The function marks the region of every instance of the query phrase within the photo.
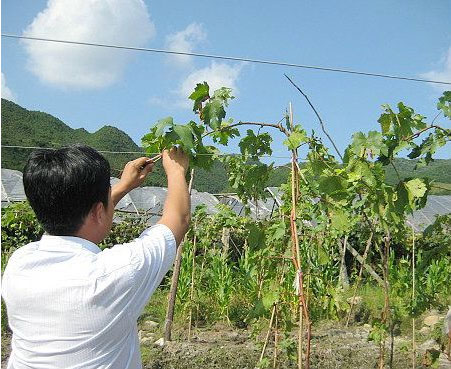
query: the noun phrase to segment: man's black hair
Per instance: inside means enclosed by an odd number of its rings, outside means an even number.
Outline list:
[[[84,219],[95,203],[102,202],[107,208],[110,188],[110,166],[107,160],[93,148],[82,145],[75,145],[55,150],[44,149],[33,152],[29,157],[23,173],[24,189],[28,200],[36,215],[46,232],[52,235],[74,235],[79,229],[83,223]]]

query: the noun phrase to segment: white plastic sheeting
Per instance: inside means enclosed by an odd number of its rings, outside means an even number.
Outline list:
[[[7,206],[10,203],[20,201],[25,201],[26,198],[23,186],[23,177],[21,172],[16,170],[1,169],[1,207]]]
[[[451,213],[451,195],[440,196],[434,195],[429,195],[425,207],[419,210],[414,211],[413,214],[407,217],[407,223],[413,227],[417,231],[422,231],[428,226],[434,223],[437,216]]]
[[[146,216],[150,224],[156,223],[161,215],[167,192],[167,188],[155,187],[141,187],[131,191],[116,206],[117,213],[116,221],[120,221],[120,214],[127,214],[135,216]],[[426,205],[423,209],[415,211],[412,215],[408,216],[407,222],[417,231],[421,231],[434,222],[436,216],[451,213],[451,195],[443,196],[430,195]],[[26,200],[23,185],[21,171],[1,169],[1,207],[7,206],[13,202]],[[244,215],[244,206],[235,195],[219,195],[215,196],[209,193],[199,192],[193,189],[191,196],[191,206],[192,212],[199,205],[205,205],[209,214],[217,213],[216,205],[220,203],[227,204],[238,214]],[[276,187],[270,187],[266,189],[269,196],[264,200],[260,200],[256,203],[249,203],[250,215],[255,219],[263,219],[271,216],[282,203],[280,190]],[[112,177],[111,184],[117,183],[120,179]]]
[[[264,219],[272,216],[277,209],[282,203],[280,190],[276,187],[269,187],[265,189],[267,193],[268,197],[263,200],[258,200],[257,202],[251,201],[247,204],[250,211],[250,216],[254,219]],[[221,203],[230,206],[235,213],[239,215],[245,215],[245,206],[239,199],[236,195],[232,194],[220,194],[222,195],[217,195]]]

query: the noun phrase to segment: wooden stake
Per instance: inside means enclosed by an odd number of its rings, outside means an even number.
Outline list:
[[[310,369],[310,352],[311,330],[311,324],[309,318],[308,308],[306,303],[303,285],[303,275],[301,267],[301,260],[296,221],[296,214],[297,200],[299,196],[299,174],[297,162],[297,149],[292,150],[292,178],[291,182],[292,198],[292,207],[290,220],[292,241],[292,249],[293,253],[292,258],[296,273],[296,278],[298,278],[299,288],[298,303],[300,307],[300,325],[298,339],[298,350],[299,356],[298,367],[302,369],[302,358],[303,342],[302,338],[303,334],[303,328],[304,318],[307,329],[307,343],[305,359],[305,368]],[[294,127],[292,106],[290,102],[289,108],[290,131],[293,132]]]
[[[414,305],[415,299],[415,233],[413,225],[412,227],[412,302]],[[412,369],[415,369],[416,365],[416,355],[415,334],[415,319],[413,316],[412,321]]]
[[[259,364],[261,362],[264,356],[269,339],[272,328],[273,323],[276,309],[276,304],[274,304],[272,310],[269,326],[265,340],[262,350],[259,360]]]
[[[171,284],[169,296],[168,306],[165,323],[164,341],[171,341],[171,333],[174,314],[175,303],[179,277],[181,267],[182,249],[183,243],[186,238],[185,234],[185,238],[179,246],[177,252],[174,267]],[[194,176],[194,169],[191,169],[191,175],[189,185],[189,194],[191,194]]]
[[[278,345],[278,316],[277,305],[275,305],[276,307],[275,318],[275,322],[274,341],[274,349],[273,364],[273,368],[275,369],[277,365]]]
[[[303,309],[302,305],[299,305],[299,319],[298,340],[298,369],[302,369],[303,367],[303,324]]]
[[[191,282],[190,291],[190,308],[189,315],[188,336],[188,341],[190,341],[191,334],[192,318],[192,310],[193,312],[192,306],[194,294],[194,290],[195,264],[195,260],[197,241],[197,237],[196,233],[197,227],[197,221],[194,225],[194,230],[193,247],[192,268]]]

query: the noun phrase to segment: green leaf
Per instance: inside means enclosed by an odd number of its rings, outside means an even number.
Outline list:
[[[258,228],[255,224],[251,224],[249,228],[249,234],[248,238],[249,246],[250,248],[255,249],[260,247],[263,246],[264,242],[265,235],[263,230],[259,227]]]
[[[279,292],[276,286],[271,286],[270,290],[264,292],[264,296],[262,298],[262,302],[265,309],[267,310],[272,307],[273,304],[278,301],[279,297]]]
[[[343,210],[337,209],[333,211],[332,211],[330,217],[331,215],[331,227],[336,230],[340,232],[343,232],[349,229],[350,227],[349,215],[344,212]]]
[[[390,131],[390,129],[392,122],[392,115],[390,114],[385,113],[383,114],[382,114],[378,120],[378,121],[380,124],[382,132],[383,135],[387,135]]]
[[[219,128],[222,122],[226,115],[223,105],[219,99],[212,99],[206,103],[202,111],[202,118],[206,125],[208,125],[211,129],[215,130]]]
[[[307,135],[305,131],[297,127],[296,125],[295,129],[283,143],[284,145],[288,147],[288,149],[293,150],[297,149],[301,144],[307,141]]]
[[[180,142],[183,147],[190,150],[194,148],[194,144],[192,131],[190,127],[189,126],[179,125],[174,125],[173,128],[174,132],[180,137]]]
[[[286,225],[284,221],[282,220],[275,225],[277,226],[274,230],[273,228],[272,238],[277,239],[275,240],[283,239],[286,233]]]
[[[383,143],[382,134],[376,131],[370,131],[367,136],[361,132],[357,132],[352,136],[353,140],[351,148],[355,155],[362,158],[368,156],[372,158],[379,156],[381,153],[386,156],[388,156],[388,150],[387,146]]]
[[[267,133],[263,133],[256,136],[252,130],[247,130],[247,136],[242,139],[239,144],[240,150],[243,155],[249,156],[253,159],[256,160],[263,155],[271,155],[272,151],[271,147],[272,137]]]
[[[329,262],[330,258],[328,253],[326,252],[322,246],[319,246],[318,249],[318,261],[320,265],[325,265]]]
[[[198,83],[195,88],[194,92],[188,98],[194,101],[193,107],[193,111],[196,112],[200,111],[202,107],[202,102],[209,98],[209,87],[206,81],[202,83]]]
[[[172,127],[173,125],[173,118],[171,117],[167,117],[160,120],[158,120],[155,126],[155,131],[154,133],[156,137],[162,136],[164,133],[166,127]]]
[[[234,99],[234,96],[232,96],[232,89],[225,87],[221,87],[221,88],[215,91],[213,95],[213,98],[217,99],[222,100],[225,106],[228,106],[228,100]]]
[[[409,201],[413,202],[415,200],[423,197],[427,191],[427,187],[425,183],[419,178],[415,178],[405,183],[409,198]]]
[[[324,176],[319,179],[319,186],[318,188],[320,192],[326,194],[330,195],[336,192],[344,190],[346,188],[345,181],[341,178],[337,176]]]
[[[442,110],[445,116],[451,119],[451,91],[445,91],[441,97],[440,96],[439,101],[436,107],[440,110]]]

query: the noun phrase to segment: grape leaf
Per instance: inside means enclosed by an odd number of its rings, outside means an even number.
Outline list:
[[[349,215],[348,215],[343,211],[340,209],[335,209],[337,210],[332,211],[330,215],[331,217],[331,227],[336,230],[340,232],[343,232],[349,229],[350,227]]]
[[[202,111],[202,116],[204,123],[214,130],[218,129],[226,115],[223,105],[219,99],[210,99],[205,105]]]
[[[442,110],[445,116],[451,119],[451,91],[445,91],[441,97],[440,96],[439,101],[437,104],[437,109]]]
[[[404,183],[408,193],[409,200],[412,204],[416,199],[419,199],[423,197],[427,191],[427,187],[425,183],[419,178],[416,178]]]
[[[156,137],[162,136],[164,133],[166,127],[173,126],[173,118],[171,117],[167,117],[160,120],[158,120],[155,126],[155,130],[154,133]]]
[[[221,87],[221,88],[215,91],[214,90],[213,98],[218,99],[222,101],[227,108],[228,105],[228,100],[234,99],[234,96],[231,95],[232,89],[224,87]]]
[[[288,138],[283,142],[284,145],[288,147],[288,149],[293,150],[297,149],[301,144],[307,141],[307,135],[305,131],[300,126],[296,126],[294,130],[290,134]]]
[[[209,87],[206,81],[202,83],[198,83],[195,88],[194,92],[189,96],[189,100],[190,99],[194,101],[193,108],[193,110],[195,113],[201,110],[202,106],[202,102],[209,98]]]
[[[242,139],[239,144],[240,150],[242,154],[250,157],[255,160],[259,157],[263,155],[271,155],[272,153],[271,147],[272,137],[267,133],[263,133],[256,136],[252,130],[247,130],[247,136]]]
[[[189,126],[183,125],[174,125],[173,128],[174,132],[179,136],[182,147],[190,150],[194,148],[194,144],[192,131]]]

